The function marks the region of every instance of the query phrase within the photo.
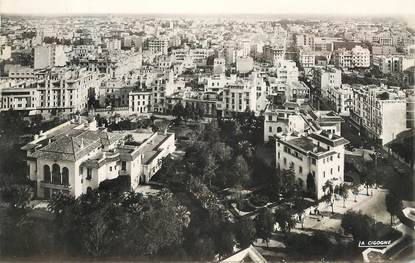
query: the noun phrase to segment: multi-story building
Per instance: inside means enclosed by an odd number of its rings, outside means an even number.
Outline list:
[[[330,105],[335,112],[342,116],[349,116],[350,114],[350,110],[353,106],[353,92],[352,88],[348,85],[346,84],[342,84],[341,87],[335,86],[331,87],[328,91],[328,99],[330,103]]]
[[[343,48],[339,49],[334,52],[334,63],[336,67],[347,69],[349,68],[353,68],[352,54],[350,50],[347,50],[346,48]]]
[[[4,45],[0,45],[0,59],[5,60],[7,60],[11,58],[11,46]]]
[[[148,116],[151,111],[151,96],[152,92],[151,89],[139,88],[141,89],[136,89],[132,91],[128,94],[129,100],[129,112],[133,114],[136,114],[140,116]]]
[[[286,133],[287,134],[294,131],[299,132],[303,132],[305,129],[305,123],[302,119],[299,113],[299,106],[297,105],[294,107],[290,107],[290,104],[286,104],[283,106],[278,106],[274,104],[269,104],[264,113],[264,141],[267,142],[274,139],[278,134]],[[289,125],[293,123],[296,125]],[[300,119],[296,118],[300,116]]]
[[[371,62],[370,61],[370,53],[369,49],[361,47],[362,46],[356,46],[351,50],[352,56],[352,61],[353,67],[358,68],[366,68],[370,67]]]
[[[286,60],[281,60],[276,64],[276,68],[277,78],[284,83],[288,84],[286,83],[294,82],[298,81],[299,73],[298,69],[295,62],[294,61]]]
[[[216,75],[220,75],[225,73],[226,67],[225,59],[223,58],[216,58],[214,59],[213,74]]]
[[[407,123],[407,127],[408,129],[412,129],[415,128],[415,92],[412,90],[408,90],[406,96],[406,109]]]
[[[310,68],[314,68],[315,64],[315,61],[316,57],[314,52],[308,51],[300,50],[299,57],[299,62],[300,64],[305,70]]]
[[[415,67],[415,58],[408,58],[402,55],[379,55],[377,56],[373,56],[373,65],[377,67],[382,73],[386,74],[397,73],[402,72],[412,67]]]
[[[235,83],[226,85],[223,90],[222,97],[222,107],[223,111],[222,113],[225,117],[230,113],[244,112],[247,110],[252,111],[256,111],[256,100],[257,102],[256,93],[256,86],[252,85],[249,81],[244,81],[239,79]]]
[[[154,54],[160,54],[167,55],[168,53],[168,49],[169,41],[166,39],[162,39],[154,38],[148,40],[148,49]]]
[[[324,68],[320,68],[314,72],[313,84],[316,89],[318,90],[320,95],[324,98],[328,98],[330,96],[329,95],[328,91],[333,88],[336,87],[341,87],[342,83],[341,78],[341,72],[339,69],[328,67]]]
[[[10,109],[19,110],[38,110],[42,113],[51,113],[53,109],[58,112],[73,113],[83,110],[87,105],[89,89],[97,89],[100,85],[100,79],[98,73],[83,71],[85,70],[77,70],[75,71],[66,71],[62,74],[49,73],[46,78],[38,80],[22,82],[17,83],[12,81],[7,81],[1,84],[1,93],[0,110],[6,110]]]
[[[222,75],[212,75],[207,77],[202,80],[201,81],[205,84],[204,87],[205,92],[217,92],[215,93],[221,92],[226,85],[236,82],[237,77],[236,74],[233,74],[228,77],[224,74],[220,74]]]
[[[324,195],[323,186],[327,181],[331,181],[334,186],[341,184],[344,180],[344,147],[349,141],[332,133],[322,131],[303,136],[285,136],[277,137],[276,142],[276,163],[277,169],[286,170],[291,169],[294,171],[296,178],[304,188],[314,193],[316,198],[319,199]]]
[[[133,141],[125,139],[125,133],[108,132],[103,128],[96,127],[96,121],[82,121],[79,117],[78,120],[69,121],[37,136],[33,141],[21,148],[27,152],[27,162],[29,173],[28,178],[36,183],[36,197],[47,199],[56,193],[61,192],[77,197],[99,187],[101,183],[107,180],[120,179],[126,180],[133,191],[138,191],[138,184],[147,183],[156,172],[160,169],[163,159],[175,150],[175,141],[173,133],[155,133],[151,134],[131,133]]]
[[[358,86],[353,88],[353,108],[350,114],[351,119],[354,125],[358,128],[370,138],[376,141],[378,144],[383,145],[395,139],[398,134],[406,129],[406,125],[407,115],[405,94],[397,88],[389,88],[374,86]]]
[[[294,81],[287,83],[286,87],[285,96],[286,100],[288,101],[300,103],[304,103],[308,101],[310,97],[310,90],[308,86],[303,82],[296,80],[298,81]]]
[[[278,45],[274,46],[268,45],[264,45],[263,48],[263,54],[265,61],[266,61],[274,65],[277,65],[282,59],[283,61],[285,57],[286,47],[283,45]]]
[[[34,69],[43,69],[48,67],[59,66],[65,66],[67,61],[67,58],[62,45],[48,44],[50,45],[36,46],[34,49]]]
[[[297,34],[295,37],[296,46],[311,50],[314,48],[314,36],[310,34]]]

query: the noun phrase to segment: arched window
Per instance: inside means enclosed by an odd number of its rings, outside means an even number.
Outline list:
[[[60,166],[56,163],[52,165],[52,183],[56,184],[60,184],[61,182]]]
[[[67,167],[63,167],[62,172],[62,184],[67,185],[69,185],[69,171]]]
[[[283,132],[282,131],[282,127],[277,127],[277,133]]]
[[[44,181],[46,182],[50,182],[51,178],[51,174],[50,167],[48,165],[44,165],[43,172],[44,170]]]

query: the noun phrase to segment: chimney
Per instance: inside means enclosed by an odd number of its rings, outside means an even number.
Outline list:
[[[316,146],[313,147],[313,152],[316,153],[318,152],[318,147]]]

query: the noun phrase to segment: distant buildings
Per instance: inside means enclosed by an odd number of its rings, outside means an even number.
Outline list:
[[[169,43],[170,42],[166,39],[153,38],[153,39],[148,40],[148,50],[149,50],[154,54],[159,54],[166,55],[168,50]]]

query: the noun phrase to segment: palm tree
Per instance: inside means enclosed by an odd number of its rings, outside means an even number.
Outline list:
[[[347,199],[349,195],[349,187],[345,184],[343,183],[341,184],[336,187],[337,189],[337,193],[342,197],[343,201],[343,206],[345,209],[346,205],[345,207],[345,202]]]
[[[385,202],[387,210],[390,214],[391,218],[390,216],[391,221],[390,222],[392,227],[393,223],[393,217],[401,212],[402,206],[401,200],[398,199],[394,194],[390,193],[388,193],[385,197]]]
[[[325,184],[323,185],[322,189],[325,194],[323,198],[325,199],[326,203],[330,205],[331,207],[332,213],[334,213],[334,198],[333,196],[334,192],[333,183],[331,180],[327,180]]]

